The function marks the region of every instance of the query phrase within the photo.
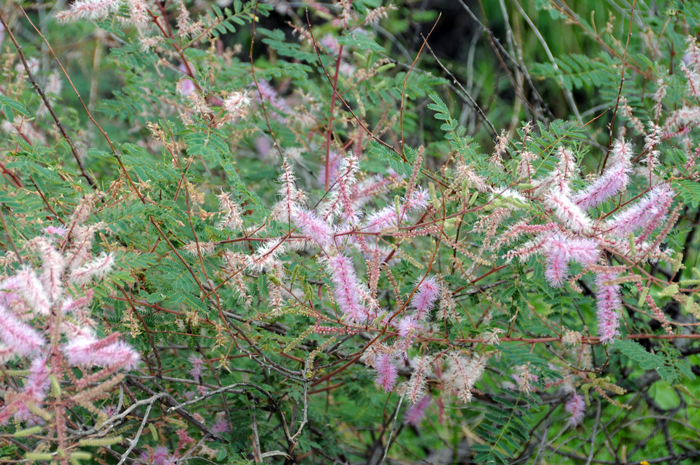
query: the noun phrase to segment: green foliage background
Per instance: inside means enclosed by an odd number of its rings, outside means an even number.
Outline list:
[[[365,347],[360,336],[328,344],[328,337],[307,331],[317,320],[297,306],[288,305],[281,316],[270,316],[267,305],[271,281],[264,275],[249,277],[250,306],[244,305],[230,286],[221,286],[215,303],[208,280],[218,285],[223,262],[220,256],[198,257],[180,252],[193,239],[216,242],[237,239],[214,227],[215,197],[222,189],[232,193],[245,208],[244,227],[263,223],[276,199],[282,152],[292,147],[300,149],[298,177],[310,190],[311,205],[325,195],[317,178],[325,157],[325,121],[283,123],[276,109],[257,107],[235,124],[215,128],[202,116],[185,125],[177,112],[189,104],[175,89],[182,77],[176,55],[141,48],[138,31],[119,22],[127,7],[106,19],[60,25],[50,16],[55,4],[5,2],[0,8],[27,56],[38,60],[40,83],[58,68],[47,47],[19,9],[22,5],[63,64],[83,102],[63,77],[62,94],[54,96],[56,114],[78,145],[84,164],[106,196],[90,220],[108,225],[96,247],[115,251],[119,269],[95,290],[94,314],[105,332],[118,331],[145,355],[144,368],[133,378],[148,385],[152,380],[181,401],[193,387],[169,379],[190,378],[188,356],[200,354],[209,360],[204,382],[212,389],[241,382],[252,383],[274,395],[279,411],[262,394],[214,396],[194,409],[211,422],[213,412],[223,412],[234,429],[209,446],[217,451],[214,457],[188,459],[194,463],[252,463],[253,424],[263,452],[284,451],[265,458],[270,463],[379,463],[395,419],[399,417],[386,463],[471,463],[458,451],[467,443],[476,462],[535,463],[658,463],[654,459],[671,457],[669,464],[698,461],[698,342],[618,341],[613,347],[593,346],[596,365],[608,364],[589,384],[590,402],[583,425],[565,429],[564,397],[545,390],[543,380],[561,377],[550,365],[553,345],[502,344],[471,405],[460,405],[445,398],[433,404],[420,428],[403,425],[399,396],[381,391],[367,367],[356,363],[337,376],[312,387],[289,379],[288,370],[297,370],[315,349],[323,348],[314,361],[315,380],[335,370]],[[613,122],[623,66],[627,66],[621,93],[641,120],[653,113],[654,76],[667,79],[669,110],[684,103],[685,85],[678,67],[689,36],[699,33],[700,9],[691,2],[636,3],[595,1],[475,2],[467,5],[488,30],[482,29],[458,2],[401,1],[369,34],[337,38],[348,51],[348,64],[375,75],[365,80],[340,76],[338,88],[347,106],[338,101],[333,145],[345,145],[354,132],[350,107],[391,147],[404,147],[404,159],[377,142],[361,141],[364,170],[384,174],[387,167],[409,176],[419,146],[426,146],[425,171],[440,176],[440,168],[460,156],[471,160],[477,171],[499,185],[509,180],[488,162],[497,135],[504,129],[515,147],[522,142],[522,121],[537,122],[529,148],[543,157],[538,173],[551,171],[556,143],[574,148],[585,173],[595,172],[611,139],[608,124],[625,124],[638,149],[645,143],[618,112]],[[297,40],[287,22],[312,31],[316,40],[339,31],[325,14],[302,1],[284,15],[268,4],[236,1],[224,9],[209,1],[186,3],[193,16],[208,15],[218,42],[174,40],[192,66],[203,94],[216,97],[241,88],[255,94],[249,52],[253,58],[256,79],[268,80],[293,103],[329,115],[333,92],[326,71],[336,66],[333,57]],[[6,234],[20,244],[65,219],[90,188],[82,177],[69,147],[46,117],[30,122],[49,137],[42,145],[5,133],[0,140],[2,164],[22,178],[22,190],[5,178],[0,191]],[[586,333],[583,321],[596,321],[593,296],[547,286],[542,264],[533,258],[481,282],[487,286],[505,278],[514,284],[495,285],[489,296],[501,306],[488,326],[474,326],[488,304],[478,293],[456,292],[464,318],[444,330],[454,347],[492,327],[527,336],[548,334],[547,320]],[[687,280],[698,259],[696,232],[700,188],[694,179],[676,180],[684,207],[679,226],[668,238],[669,247],[682,255]],[[0,95],[4,121],[35,114],[42,100],[15,70],[17,55],[6,36],[2,44],[3,78],[15,93]],[[329,282],[322,267],[309,254],[284,254],[285,267],[310,302],[321,307],[320,290]],[[291,457],[278,415],[281,410],[297,429],[306,388],[311,390],[306,426]],[[540,379],[540,392],[519,393],[512,390],[512,367],[529,364]],[[422,272],[404,258],[392,270],[405,299]],[[176,443],[164,406],[144,444]],[[454,289],[472,285],[453,272],[448,251],[441,251],[436,268]],[[649,317],[629,316],[628,333],[664,333]],[[652,286],[652,293],[695,331],[696,319]],[[688,161],[682,151],[670,146],[664,153],[665,174]],[[421,264],[429,260],[429,237],[406,253]],[[248,340],[215,342],[222,333],[222,316],[235,334],[245,334]],[[361,17],[381,3],[377,0],[355,0],[352,8]],[[0,457],[17,460],[17,444],[1,439]],[[154,143],[148,124],[158,124],[171,148]],[[268,236],[288,234],[288,225],[278,222],[268,225]],[[164,7],[173,27],[178,6],[168,1]],[[109,138],[104,138],[83,109],[84,103]],[[104,463],[116,463],[113,455],[94,449]],[[261,369],[259,359],[275,363],[279,371]],[[422,41],[435,24],[429,43],[442,67]],[[596,386],[615,399],[616,405],[595,394]],[[639,295],[626,284],[626,297],[634,303]],[[472,225],[479,216],[475,211],[462,219]],[[461,236],[479,248],[481,237]],[[659,267],[649,263],[645,270],[660,274]],[[152,203],[139,201],[133,186]],[[473,107],[471,99],[482,109],[488,123]],[[382,276],[379,289],[392,288]],[[199,441],[201,433],[190,427],[189,432]],[[630,198],[644,188],[632,186]],[[479,194],[476,206],[488,202]]]

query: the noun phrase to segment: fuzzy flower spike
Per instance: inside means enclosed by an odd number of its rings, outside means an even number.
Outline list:
[[[103,391],[70,385],[76,383],[99,382],[111,377],[118,381],[114,376],[119,369],[134,369],[139,361],[139,353],[121,339],[119,333],[114,333],[102,339],[97,338],[92,328],[94,324],[81,308],[88,305],[93,293],[90,289],[85,290],[85,296],[75,298],[67,297],[63,290],[69,282],[80,287],[89,285],[93,280],[104,278],[112,268],[114,260],[112,254],[105,254],[70,273],[66,272],[67,259],[43,236],[29,242],[29,247],[39,251],[42,258],[42,272],[40,278],[33,269],[26,265],[0,284],[3,296],[0,302],[0,357],[4,360],[14,356],[26,357],[30,359],[29,373],[20,390],[9,389],[4,395],[6,402],[0,409],[0,426],[13,417],[19,421],[39,421],[35,407],[41,407],[47,394],[51,376],[55,378],[64,391],[64,401],[72,404],[87,405],[96,395],[103,396]],[[66,372],[78,367],[102,367],[99,372],[87,374],[77,382],[73,376],[67,377]],[[78,238],[87,233],[76,226],[75,231]],[[76,253],[70,249],[65,251],[66,256]],[[51,362],[47,363],[47,354],[52,354]],[[60,336],[50,339],[46,336],[54,334]],[[89,259],[90,250],[83,254]]]

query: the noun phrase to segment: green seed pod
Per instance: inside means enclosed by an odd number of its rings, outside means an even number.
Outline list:
[[[109,446],[113,445],[118,444],[124,441],[123,437],[121,435],[115,436],[102,438],[86,439],[79,440],[79,444],[82,446]]]
[[[679,290],[679,288],[678,284],[673,284],[661,290],[658,294],[660,296],[669,297],[678,294]]]
[[[313,300],[313,289],[311,285],[307,282],[306,282],[304,286],[304,295],[305,301],[309,301]]]
[[[462,196],[465,200],[469,198],[469,183],[467,179],[464,179],[462,183]]]
[[[24,437],[41,432],[43,428],[43,427],[39,426],[35,426],[33,427],[15,432],[13,436],[16,437]]]
[[[158,433],[154,425],[150,423],[149,422],[148,426],[154,441],[157,441],[158,439]]]
[[[24,455],[25,459],[29,460],[31,462],[42,460],[50,460],[54,458],[54,454],[48,453],[43,453],[29,452]]]
[[[644,287],[642,290],[638,303],[638,306],[641,307],[644,305],[646,297],[647,297],[649,291],[649,287]]]
[[[80,460],[89,460],[92,458],[92,454],[87,452],[77,451],[79,452],[73,452],[70,456],[70,460],[71,464],[76,465],[80,465]]]
[[[61,394],[61,390],[60,385],[56,377],[52,374],[49,377],[53,393],[55,398],[59,398]]]
[[[293,288],[297,275],[298,275],[299,265],[298,266],[297,264],[292,272],[290,279],[290,289]]]
[[[438,198],[436,192],[435,185],[431,182],[429,185],[429,190],[431,198],[431,200],[436,211],[440,210],[441,206]]]
[[[632,256],[636,256],[637,252],[636,251],[635,237],[633,233],[630,233],[628,237],[629,241],[629,246],[632,253]]]
[[[683,263],[683,254],[679,252],[679,253],[676,254],[675,259],[671,262],[672,264],[672,270],[675,274],[676,273],[682,268],[684,268]]]
[[[361,54],[358,52],[353,52],[353,55],[360,60],[364,62],[368,61],[366,56]]]

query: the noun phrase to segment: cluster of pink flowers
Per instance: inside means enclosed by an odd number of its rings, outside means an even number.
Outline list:
[[[346,317],[353,321],[362,322],[366,322],[370,316],[368,310],[361,304],[360,297],[358,290],[360,286],[351,258],[339,254],[328,259],[328,269],[331,275],[334,286],[334,292],[336,300],[340,308]]]
[[[584,396],[574,392],[571,396],[566,403],[565,407],[565,411],[570,414],[567,424],[574,427],[579,425],[583,419],[585,415],[586,402]]]
[[[540,180],[535,180],[535,193],[558,221],[542,230],[524,220],[516,224],[503,235],[505,242],[527,233],[535,233],[535,238],[517,250],[508,253],[505,258],[519,257],[523,260],[535,254],[542,254],[545,258],[545,275],[551,287],[561,287],[569,277],[569,262],[576,262],[582,265],[585,272],[589,266],[596,269],[596,292],[599,335],[603,343],[611,343],[618,334],[619,318],[618,312],[622,304],[619,294],[619,285],[611,284],[618,275],[606,272],[597,263],[605,250],[624,256],[632,252],[629,235],[641,231],[634,239],[635,252],[652,257],[664,256],[659,246],[659,240],[652,242],[647,241],[668,215],[675,194],[672,188],[666,184],[659,184],[650,189],[642,198],[603,221],[593,221],[587,210],[601,206],[604,202],[623,192],[630,181],[632,146],[622,138],[615,142],[609,155],[607,167],[601,175],[582,190],[574,193],[570,183],[580,174],[573,155],[569,150],[562,148],[557,152],[559,159],[554,171]]]
[[[377,383],[387,392],[392,390],[398,378],[398,368],[392,359],[392,355],[390,354],[384,353],[377,355],[374,362],[377,373]]]
[[[192,377],[198,383],[197,391],[200,395],[204,395],[206,391],[205,387],[201,385],[202,366],[204,365],[204,359],[200,356],[193,356],[195,355],[189,357],[188,361],[192,364],[192,368],[189,372]]]
[[[434,306],[440,294],[440,286],[435,277],[430,276],[418,283],[418,288],[413,297],[411,303],[416,312],[416,317],[419,319],[423,319]]]
[[[418,427],[424,419],[430,406],[431,402],[431,396],[425,396],[409,408],[404,417],[404,424],[409,424],[414,427]]]
[[[546,260],[546,278],[552,287],[560,287],[568,277],[568,266],[569,262],[574,261],[584,265],[594,264],[597,260],[600,253],[597,242],[593,240],[585,238],[573,238],[559,233],[555,233],[546,237],[543,246],[543,250]]]
[[[472,389],[478,381],[482,378],[486,365],[487,357],[483,355],[475,355],[469,358],[458,352],[450,352],[447,356],[448,367],[443,375],[443,379],[446,389],[453,392],[462,402],[469,403],[472,399]]]
[[[621,307],[621,303],[620,288],[619,284],[610,283],[619,277],[616,273],[607,273],[601,272],[596,275],[596,283],[597,287],[596,298],[597,302],[598,332],[602,343],[611,343],[619,333],[619,320],[620,316],[618,311]]]
[[[66,288],[70,287],[73,294],[79,292],[93,280],[105,277],[113,267],[114,257],[108,253],[90,261],[90,252],[82,249],[91,241],[86,236],[91,228],[80,225],[85,216],[74,217],[72,246],[66,248],[65,254],[60,253],[53,242],[54,238],[64,236],[64,231],[47,230],[47,236],[34,238],[25,246],[39,253],[42,263],[39,273],[28,265],[23,266],[13,275],[0,282],[2,293],[0,300],[0,357],[5,361],[14,357],[30,358],[30,370],[23,389],[18,392],[8,391],[5,406],[0,409],[0,425],[13,416],[18,420],[25,420],[31,417],[29,404],[40,405],[46,396],[51,374],[61,381],[69,367],[103,367],[101,378],[122,369],[132,370],[139,362],[139,355],[133,348],[119,339],[119,333],[113,333],[102,339],[98,338],[93,328],[95,324],[89,317],[89,304],[93,294],[89,289],[83,290],[84,296],[76,299],[67,295]],[[65,336],[66,342],[60,342],[59,338],[47,339],[46,335],[61,333]]]
[[[108,15],[117,11],[122,3],[122,0],[78,0],[72,4],[70,9],[59,12],[56,17],[59,21],[64,22],[83,20],[98,20],[106,18]]]

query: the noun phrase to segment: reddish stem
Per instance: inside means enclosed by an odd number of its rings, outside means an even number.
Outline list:
[[[336,67],[333,85],[333,92],[330,109],[329,124],[326,143],[325,168],[325,178],[324,180],[325,190],[328,191],[329,185],[330,157],[330,146],[332,134],[333,120],[333,113],[336,100],[338,79],[339,73],[339,68],[343,51],[343,45],[340,45],[338,56],[336,63]]]

